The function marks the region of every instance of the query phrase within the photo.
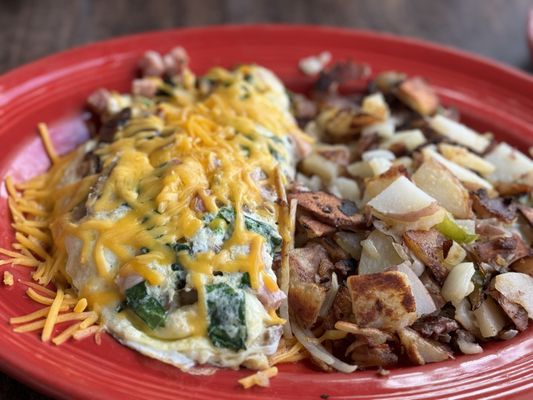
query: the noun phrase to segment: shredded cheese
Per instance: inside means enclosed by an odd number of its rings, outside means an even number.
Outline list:
[[[45,324],[42,332],[41,339],[45,342],[50,340],[52,333],[52,331],[56,323],[60,307],[61,307],[64,295],[63,291],[60,287],[57,291],[56,296],[52,303],[48,314],[46,318]]]
[[[238,382],[242,385],[244,389],[248,389],[256,385],[263,387],[269,387],[269,378],[275,377],[278,373],[278,369],[274,366],[262,371],[259,371],[251,375],[241,379]]]
[[[4,271],[3,280],[4,285],[8,286],[12,286],[14,283],[13,275],[8,271]]]
[[[87,299],[85,298],[81,298],[77,303],[73,311],[79,313],[83,312],[86,309],[87,305]]]
[[[39,124],[38,125],[38,130],[42,140],[43,144],[48,155],[50,159],[55,164],[58,160],[58,156],[56,151],[54,147],[49,134],[48,129],[46,125],[42,123],[41,123]]]

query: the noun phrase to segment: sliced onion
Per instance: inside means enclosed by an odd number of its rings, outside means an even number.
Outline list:
[[[404,248],[401,244],[393,242],[392,245],[400,257],[405,261],[410,261],[410,257],[409,256],[406,252]]]
[[[297,204],[297,198],[290,201],[289,210],[289,215],[290,233],[289,235],[291,240],[290,243],[285,243],[282,249],[282,257],[280,277],[280,289],[285,293],[286,297],[282,302],[279,309],[280,317],[286,321],[283,327],[283,333],[285,338],[289,339],[293,337],[289,313],[288,299],[290,287],[290,277],[289,254],[290,250],[292,250],[294,244],[293,242],[295,227]]]
[[[331,308],[331,307],[333,303],[339,287],[337,276],[335,272],[334,271],[332,275],[331,286],[326,295],[326,297],[319,312],[319,316],[321,317],[325,317]]]
[[[483,348],[477,343],[471,342],[466,342],[468,341],[461,339],[457,339],[457,344],[460,350],[463,354],[478,354],[482,352],[483,352]]]
[[[316,343],[316,337],[307,329],[303,329],[295,322],[292,326],[293,331],[297,339],[312,356],[321,361],[322,361],[333,368],[341,372],[348,373],[352,373],[357,369],[357,365],[350,365],[337,358],[327,351],[320,343]]]

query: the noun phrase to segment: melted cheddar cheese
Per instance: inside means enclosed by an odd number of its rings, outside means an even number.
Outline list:
[[[110,114],[107,123],[115,128],[111,141],[95,139],[68,155],[54,158],[50,172],[34,179],[29,186],[31,206],[41,211],[53,238],[51,252],[41,252],[46,265],[38,269],[35,277],[45,284],[53,278],[69,282],[92,310],[99,312],[106,328],[120,340],[144,353],[185,368],[197,363],[231,366],[245,365],[258,368],[266,367],[266,355],[275,350],[282,321],[269,303],[258,296],[277,296],[280,292],[272,266],[273,257],[288,234],[287,210],[280,207],[279,188],[293,178],[295,159],[292,139],[303,136],[289,112],[289,102],[283,86],[271,72],[261,67],[244,65],[232,71],[216,68],[197,80],[188,70],[184,80],[176,87],[157,81],[166,92],[154,99],[115,94],[117,104],[128,106],[127,117],[121,117],[125,107],[119,107]],[[243,306],[228,305],[228,318],[240,316],[246,329],[238,344],[232,343],[214,325],[217,318],[224,324],[224,308],[209,311],[217,306],[211,297],[215,293],[223,293]],[[133,287],[142,292],[143,301],[129,299]],[[89,172],[84,171],[89,160],[97,160],[98,168]],[[153,307],[139,311],[135,308],[148,303]]]

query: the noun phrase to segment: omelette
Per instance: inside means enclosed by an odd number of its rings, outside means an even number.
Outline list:
[[[268,356],[276,351],[284,322],[276,312],[286,296],[279,288],[273,264],[285,241],[290,240],[286,219],[286,205],[283,201],[284,185],[294,178],[296,158],[295,142],[303,137],[289,111],[289,99],[281,82],[267,68],[251,65],[242,65],[232,70],[214,68],[198,79],[186,68],[177,78],[151,76],[135,82],[132,95],[109,92],[101,117],[102,123],[96,136],[53,165],[46,180],[50,196],[49,218],[54,258],[58,260],[55,281],[65,281],[99,315],[102,326],[121,343],[149,356],[189,371],[196,365],[259,369],[268,367]],[[143,84],[157,89],[149,95],[143,94]]]

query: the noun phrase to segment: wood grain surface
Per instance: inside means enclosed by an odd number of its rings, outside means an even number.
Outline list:
[[[321,24],[380,31],[421,38],[470,51],[528,71],[532,68],[526,38],[526,20],[529,8],[533,6],[533,0],[259,0],[80,0],[0,0],[0,73],[47,55],[76,46],[112,37],[151,30],[203,25],[233,23],[255,23],[259,22]],[[46,399],[46,397],[0,373],[0,399]]]

